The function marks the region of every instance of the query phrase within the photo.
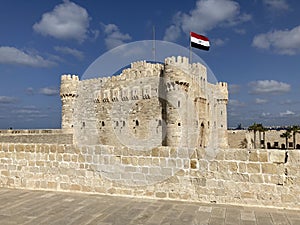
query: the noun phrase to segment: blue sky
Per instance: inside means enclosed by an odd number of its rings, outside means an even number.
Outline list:
[[[46,1],[34,0],[2,0],[0,10],[0,74],[1,78],[0,93],[0,129],[15,128],[60,128],[61,108],[59,93],[60,75],[65,74],[75,74],[82,75],[91,63],[105,52],[119,45],[135,41],[152,39],[152,27],[155,26],[157,40],[167,40],[188,48],[189,42],[188,33],[192,31],[205,35],[210,38],[211,48],[209,52],[194,50],[210,67],[219,81],[229,82],[230,99],[228,105],[228,127],[234,127],[241,123],[246,127],[254,122],[266,125],[291,125],[300,123],[300,62],[300,0],[231,0],[141,1],[100,1],[86,0],[62,1],[50,0]]]

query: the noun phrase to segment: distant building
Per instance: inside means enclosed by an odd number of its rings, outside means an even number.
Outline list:
[[[255,145],[257,147],[255,148],[277,149],[292,149],[297,148],[295,149],[300,149],[300,138],[299,133],[295,133],[295,145],[294,147],[293,136],[291,132],[291,136],[288,140],[288,146],[286,146],[286,142],[285,138],[279,136],[282,134],[287,130],[283,129],[274,129],[272,130],[266,130],[263,135],[263,131],[259,136],[259,131],[256,132],[256,137],[255,139],[256,143],[254,146],[254,133],[253,131],[243,130],[228,130],[228,138],[229,148],[244,148],[253,149]]]

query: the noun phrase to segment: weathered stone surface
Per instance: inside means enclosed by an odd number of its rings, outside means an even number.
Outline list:
[[[255,149],[254,151],[252,150],[249,154],[249,161],[254,161],[255,162],[259,161],[259,155],[257,151]]]
[[[247,166],[247,172],[250,173],[260,173],[261,171],[260,167],[262,166],[258,163],[248,163]]]
[[[268,152],[267,151],[265,152],[260,151],[259,154],[259,161],[262,162],[268,162]]]
[[[235,151],[235,155],[234,160],[245,161],[247,161],[249,157],[249,153],[248,150],[244,149],[239,149]]]
[[[250,182],[255,183],[263,183],[264,181],[263,180],[263,176],[262,175],[258,175],[252,174],[254,175],[250,175]]]
[[[54,143],[63,144],[72,144],[73,142],[73,134],[71,133],[65,133],[65,132],[61,130],[57,130],[51,129],[53,130],[11,130],[3,131],[3,129],[0,133],[0,142],[3,143],[29,143],[27,144],[34,143],[46,143],[50,144]],[[19,146],[15,149],[18,151],[22,151],[22,145],[17,145]],[[12,147],[7,150],[13,151]],[[17,133],[12,133],[12,132],[16,132]]]
[[[272,163],[265,163],[267,164],[262,164],[262,173],[271,174],[277,174],[277,165]]]
[[[285,163],[286,157],[286,151],[282,150],[273,150],[269,151],[269,161],[275,163]]]
[[[235,160],[231,158],[227,160],[189,158],[189,156],[180,158],[178,154],[176,158],[171,157],[174,153],[164,157],[160,156],[153,157],[149,154],[129,149],[120,151],[110,146],[99,145],[95,147],[85,146],[80,147],[80,152],[76,152],[77,145],[21,144],[8,143],[0,146],[0,186],[4,187],[57,190],[83,192],[94,192],[107,194],[141,196],[159,198],[195,201],[210,201],[219,203],[242,204],[250,204],[291,208],[299,208],[300,194],[300,168],[297,153],[289,154],[288,162],[274,162],[261,160],[259,151],[258,161],[251,161],[245,157]],[[174,152],[171,147],[160,147],[160,152]],[[221,151],[232,151],[236,155],[241,150],[229,149]],[[275,150],[264,150],[269,157]],[[200,165],[191,169],[191,162]]]

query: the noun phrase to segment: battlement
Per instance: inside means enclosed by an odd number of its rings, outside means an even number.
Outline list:
[[[61,77],[61,81],[72,81],[70,80],[75,81],[79,81],[79,77],[76,75],[66,74],[68,75],[62,75]]]
[[[218,82],[217,85],[221,88],[223,88],[227,90],[228,88],[228,84],[225,82]]]
[[[165,64],[168,65],[172,65],[177,66],[181,68],[186,68],[188,69],[190,67],[189,60],[187,57],[177,56],[177,58],[174,56],[170,57],[169,57],[165,59]]]
[[[177,57],[173,56],[165,59],[165,64],[168,65],[173,65],[177,66],[181,68],[188,68],[193,70],[194,69],[205,68],[205,66],[198,62],[199,63],[194,63],[190,64],[189,61],[190,60],[186,57],[178,56]]]
[[[100,83],[109,82],[114,82],[124,80],[132,80],[145,77],[158,76],[160,75],[160,71],[163,69],[163,65],[158,63],[148,63],[145,61],[139,61],[137,62],[131,63],[131,67],[129,68],[124,69],[121,73],[121,74],[108,77],[97,78],[95,79],[100,81]]]
[[[146,62],[145,60],[143,61],[139,61],[131,63],[131,69],[137,69],[141,68],[146,69],[161,69],[162,65],[159,63],[152,63]]]
[[[61,78],[61,82],[60,95],[62,99],[71,99],[77,97],[77,87],[79,82],[79,78],[77,75],[73,75],[67,74],[69,75],[62,75]]]
[[[201,80],[206,81],[207,79],[207,71],[205,66],[198,62],[199,63],[194,63],[190,64],[189,61],[190,60],[186,57],[179,56],[175,57],[173,56],[165,59],[165,65],[168,66],[172,66],[176,67],[180,70],[184,71],[185,72],[189,75],[195,78],[200,77]]]

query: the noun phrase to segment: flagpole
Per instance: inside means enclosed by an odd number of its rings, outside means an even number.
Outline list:
[[[189,55],[190,53],[189,58],[189,64],[192,65],[192,53],[191,38],[191,33],[190,31],[189,43],[190,41],[189,46]],[[194,82],[194,76],[192,76],[193,84]]]
[[[153,26],[153,44],[152,48],[153,56],[153,61],[156,62],[156,42],[155,37],[156,39],[155,34],[155,26]]]
[[[189,40],[189,63],[192,64],[192,52],[191,39],[191,33],[190,31]]]

